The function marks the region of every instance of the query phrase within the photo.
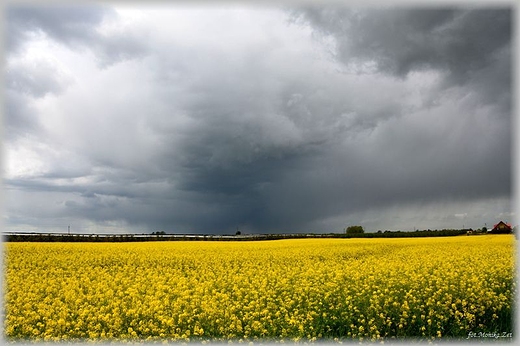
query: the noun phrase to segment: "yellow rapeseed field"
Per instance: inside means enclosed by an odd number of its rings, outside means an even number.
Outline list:
[[[426,339],[450,337],[463,338],[480,333],[497,333],[509,336],[512,329],[513,294],[515,290],[515,238],[510,235],[486,235],[432,238],[370,239],[310,239],[246,242],[201,242],[83,243],[4,243],[4,335],[8,340],[53,341],[63,340],[120,341],[240,341],[382,340],[416,337]]]

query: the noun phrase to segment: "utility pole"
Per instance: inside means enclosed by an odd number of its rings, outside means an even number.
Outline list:
[[[68,225],[68,234],[70,234],[70,225]]]

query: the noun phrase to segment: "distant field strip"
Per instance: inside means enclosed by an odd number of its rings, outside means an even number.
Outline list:
[[[120,243],[4,243],[4,333],[8,340],[52,341],[65,340],[213,341],[282,340],[387,340],[394,337],[431,339],[448,337],[465,338],[471,333],[512,333],[514,279],[515,238],[511,234],[410,239],[309,239],[256,242],[166,242]]]

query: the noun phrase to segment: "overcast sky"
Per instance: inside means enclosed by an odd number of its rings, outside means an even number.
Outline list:
[[[263,7],[232,3],[159,5],[144,7],[107,2],[89,6],[11,5],[5,9],[5,60],[3,166],[5,231],[66,232],[68,224],[75,233],[139,233],[163,230],[170,233],[234,233],[238,227],[244,233],[309,232],[339,232],[349,225],[362,225],[367,231],[489,227],[501,220],[513,223],[513,96],[513,10],[508,6],[380,7],[342,7],[337,4],[277,7],[273,4]]]

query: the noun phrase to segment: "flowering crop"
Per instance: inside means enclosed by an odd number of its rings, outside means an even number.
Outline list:
[[[346,340],[380,340],[415,337],[429,339],[448,337],[466,337],[468,333],[491,332],[512,332],[515,237],[508,235],[485,235],[472,237],[377,239],[314,239],[244,242],[155,242],[133,243],[5,243],[4,266],[4,334],[10,340],[55,341],[64,340],[119,341],[123,340],[146,341]]]

